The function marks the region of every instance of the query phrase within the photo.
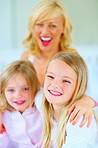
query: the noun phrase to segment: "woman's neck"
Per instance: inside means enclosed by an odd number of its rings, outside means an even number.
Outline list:
[[[55,54],[59,52],[59,50],[55,50],[51,51],[47,51],[41,52],[34,57],[37,58],[41,60],[41,59],[44,60],[49,61]]]

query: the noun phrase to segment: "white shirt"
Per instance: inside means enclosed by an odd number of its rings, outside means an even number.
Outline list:
[[[84,117],[81,117],[78,122],[74,125],[72,125],[68,120],[68,122],[66,126],[66,134],[67,132],[66,140],[62,147],[63,148],[98,148],[97,137],[97,127],[96,122],[93,116],[92,122],[89,128],[87,128],[87,125],[84,125],[81,129],[79,126],[83,118]],[[52,119],[53,128],[52,129],[52,133],[51,140],[54,145],[55,145],[56,140],[57,128],[57,122]]]

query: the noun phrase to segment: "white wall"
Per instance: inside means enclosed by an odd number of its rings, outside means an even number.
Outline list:
[[[73,25],[73,30],[72,35],[73,43],[76,45],[87,45],[98,44],[98,28],[97,30],[98,26],[98,0],[61,0],[62,3],[64,3],[64,5],[70,17],[71,21]]]
[[[12,31],[11,26],[12,26],[11,21],[12,17],[11,13],[11,9],[10,0],[1,0],[0,3],[0,49],[5,48],[11,48],[12,44],[12,35],[11,37],[12,33],[11,35]]]

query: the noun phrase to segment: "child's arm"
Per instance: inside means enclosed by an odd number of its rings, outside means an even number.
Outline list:
[[[69,109],[68,115],[69,114],[70,115],[71,113],[70,123],[71,121],[73,125],[76,124],[79,119],[83,114],[84,116],[84,117],[80,125],[80,127],[83,127],[87,121],[88,120],[87,128],[88,127],[89,127],[91,123],[92,119],[92,109],[95,105],[95,101],[89,97],[87,96],[83,96],[81,99],[76,101]],[[98,105],[97,102],[96,104]]]

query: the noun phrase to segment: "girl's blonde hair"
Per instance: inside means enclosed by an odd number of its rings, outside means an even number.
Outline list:
[[[61,148],[63,144],[66,140],[66,125],[68,121],[69,117],[68,116],[68,110],[71,105],[77,100],[81,98],[84,94],[87,88],[88,78],[88,74],[86,65],[84,61],[80,55],[72,53],[62,52],[60,52],[54,56],[50,61],[47,67],[48,70],[48,67],[51,62],[52,61],[58,59],[65,62],[67,64],[74,70],[77,75],[77,81],[76,88],[71,100],[68,105],[64,106],[62,109],[60,117],[58,124],[57,136],[56,143],[56,148]],[[44,96],[43,103],[43,109],[44,123],[44,127],[42,136],[41,140],[40,144],[41,143],[43,148],[50,147],[51,143],[51,131],[52,127],[51,118],[53,114],[53,111],[52,104],[48,102],[46,98]],[[47,69],[46,72],[47,74]]]
[[[10,106],[7,101],[4,93],[5,89],[9,83],[9,82],[12,78],[13,77],[17,74],[21,74],[26,80],[28,84],[30,96],[30,107],[32,106],[34,102],[32,102],[32,94],[34,98],[36,94],[40,88],[40,84],[37,77],[37,74],[33,66],[29,61],[22,60],[18,60],[16,61],[15,61],[7,65],[2,72],[0,76],[0,110],[4,112],[4,111],[8,110],[12,111],[13,109],[14,108]]]
[[[23,41],[23,46],[29,50],[30,54],[36,54],[40,52],[40,50],[37,43],[36,39],[34,38],[34,34],[33,32],[36,21],[41,21],[50,20],[48,19],[54,18],[58,16],[58,18],[61,14],[62,18],[64,27],[64,32],[61,37],[60,43],[59,47],[60,45],[60,51],[75,51],[75,49],[69,48],[71,44],[72,41],[71,36],[72,29],[72,25],[70,21],[67,13],[63,5],[60,1],[56,0],[43,0],[39,2],[34,8],[31,12],[28,22],[28,32],[27,36]]]

